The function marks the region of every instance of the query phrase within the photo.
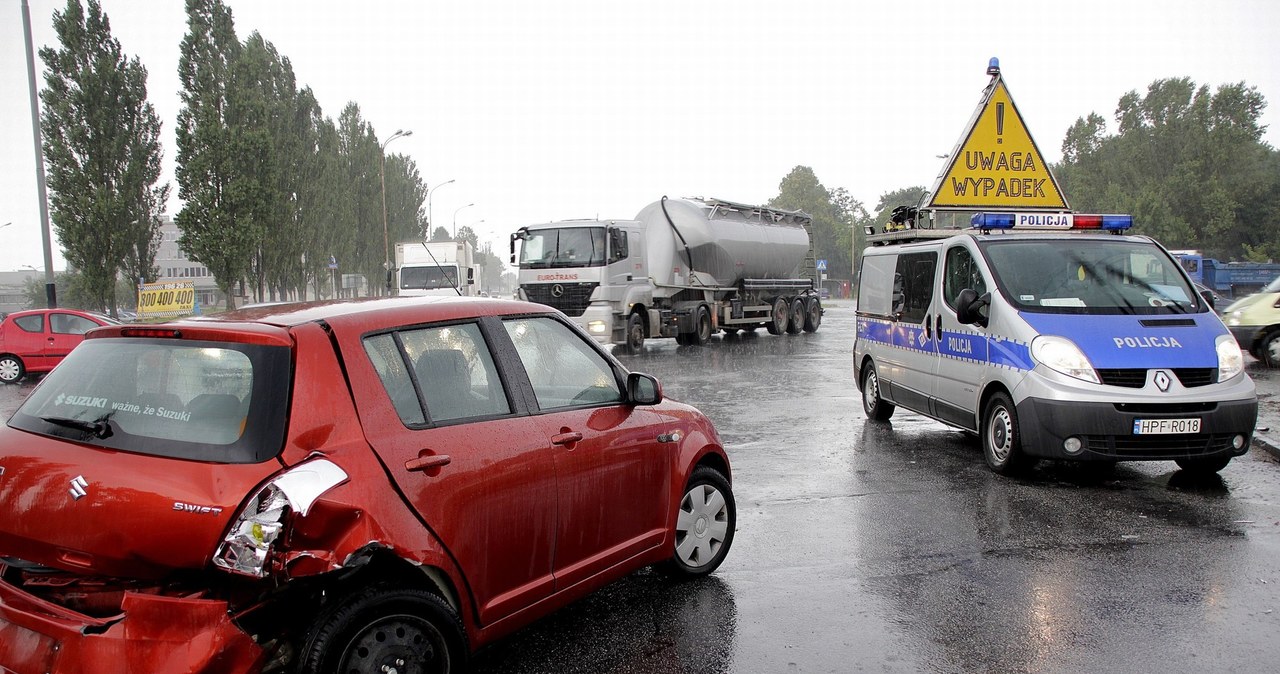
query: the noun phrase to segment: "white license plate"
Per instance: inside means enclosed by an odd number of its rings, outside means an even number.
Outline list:
[[[1133,430],[1134,434],[1192,434],[1200,432],[1201,424],[1201,418],[1185,418],[1181,419],[1135,419]]]

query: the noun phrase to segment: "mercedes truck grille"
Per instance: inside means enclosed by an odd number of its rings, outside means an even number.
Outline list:
[[[526,295],[530,301],[554,307],[568,316],[577,317],[583,314],[590,302],[590,298],[598,283],[581,283],[532,284],[523,286]]]

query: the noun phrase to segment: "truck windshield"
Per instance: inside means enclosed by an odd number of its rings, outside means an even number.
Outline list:
[[[1190,287],[1176,262],[1157,246],[1147,242],[1068,239],[1038,240],[988,240],[980,244],[997,281],[997,285],[1008,301],[1021,310],[1040,313],[1107,314],[1182,314],[1208,310],[1199,295]]]
[[[603,266],[606,262],[606,235],[604,227],[573,227],[567,228],[536,230],[529,231],[522,245],[518,264],[524,268],[557,268]]]
[[[400,271],[400,286],[401,290],[455,288],[459,277],[457,267],[451,264],[433,265],[427,266],[419,266],[403,267]]]

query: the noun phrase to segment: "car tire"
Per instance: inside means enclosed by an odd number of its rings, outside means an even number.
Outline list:
[[[632,354],[638,354],[643,348],[645,337],[644,321],[639,313],[631,313],[628,318],[626,325],[625,340],[622,346],[625,353]]]
[[[438,595],[422,590],[399,589],[388,586],[375,586],[354,592],[322,611],[304,639],[298,652],[296,673],[301,674],[321,674],[333,672],[356,672],[371,674],[388,671],[417,671],[437,673],[462,672],[467,670],[468,648],[463,626],[452,608]]]
[[[1263,362],[1269,367],[1280,367],[1280,330],[1273,330],[1265,335],[1258,346],[1258,354]]]
[[[1205,475],[1216,474],[1227,466],[1231,460],[1231,456],[1218,456],[1220,457],[1202,458],[1190,458],[1176,459],[1175,462],[1181,470],[1193,475]]]
[[[692,473],[678,505],[673,531],[673,549],[671,558],[656,568],[672,577],[684,579],[708,575],[722,563],[732,544],[736,526],[736,504],[728,481],[718,470],[705,466],[698,466]]]
[[[822,311],[820,299],[816,297],[811,297],[806,300],[806,309],[803,326],[804,331],[812,333],[817,331],[821,323],[822,315]]]
[[[797,334],[801,332],[806,318],[806,310],[805,303],[803,298],[798,297],[793,299],[791,303],[787,329],[788,334]]]
[[[7,384],[15,384],[22,380],[26,373],[22,360],[18,357],[13,355],[6,354],[0,357],[0,383]]]
[[[779,297],[774,300],[771,316],[771,319],[766,325],[768,332],[774,335],[780,335],[787,331],[790,310],[789,303],[783,297]]]
[[[861,387],[864,412],[869,420],[886,421],[891,417],[895,409],[895,405],[887,402],[880,396],[878,377],[874,362],[868,361],[863,371]]]
[[[1013,475],[1032,467],[1036,462],[1024,454],[1021,444],[1020,432],[1016,409],[1010,397],[1002,392],[997,392],[989,400],[984,411],[980,436],[985,460],[991,470],[1001,475]]]

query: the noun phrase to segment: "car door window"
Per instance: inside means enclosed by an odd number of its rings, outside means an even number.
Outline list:
[[[956,246],[949,249],[946,254],[946,266],[944,278],[944,299],[947,305],[953,309],[957,307],[958,299],[960,292],[965,289],[972,289],[980,298],[987,290],[986,282],[972,254],[962,246]]]
[[[932,303],[937,254],[933,252],[902,254],[898,258],[894,285],[895,311],[899,313],[899,320],[911,323],[919,323],[923,321]]]
[[[511,408],[487,345],[477,324],[462,324],[409,330],[366,338],[365,347],[402,420],[409,425],[425,423],[420,400],[425,401],[426,416],[434,423],[463,419],[508,414]]]
[[[54,333],[64,334],[81,335],[98,326],[98,324],[86,318],[72,314],[58,313],[54,313],[50,315],[50,330]]]
[[[608,361],[569,327],[549,316],[507,320],[504,325],[528,374],[540,409],[552,409],[622,401],[623,397],[621,388]]]
[[[30,333],[42,333],[44,330],[44,318],[43,314],[36,314],[25,316],[14,319],[14,322],[23,330]]]

